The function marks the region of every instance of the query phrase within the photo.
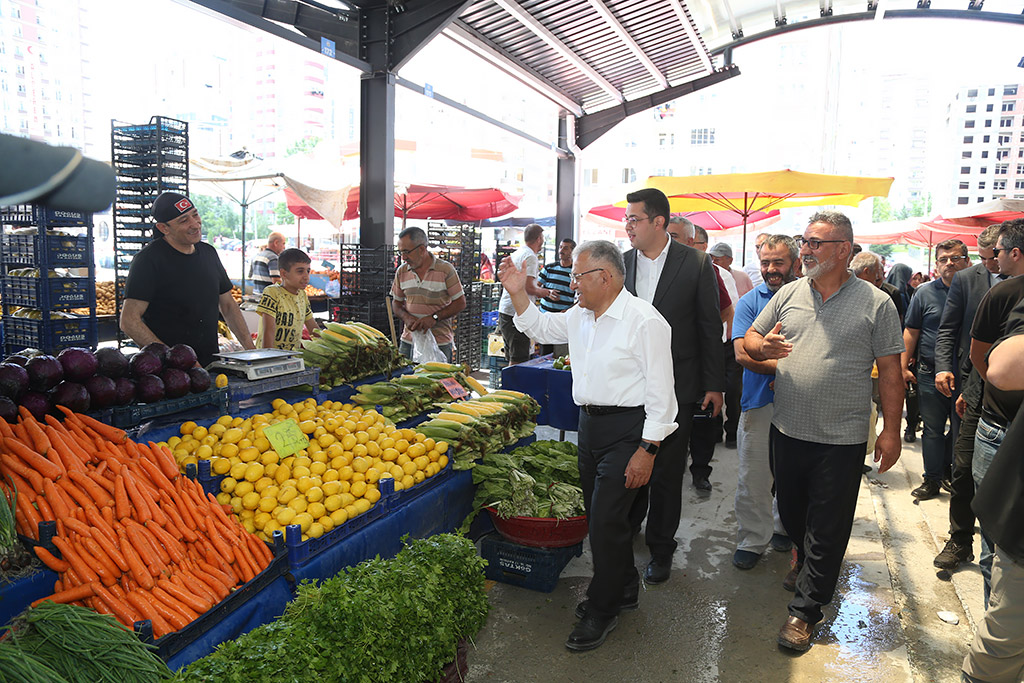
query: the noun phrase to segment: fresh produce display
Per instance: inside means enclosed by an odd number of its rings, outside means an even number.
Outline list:
[[[350,399],[356,404],[366,406],[381,406],[382,415],[394,421],[400,422],[419,415],[432,407],[439,407],[451,401],[451,395],[440,381],[451,377],[468,391],[475,391],[481,395],[487,395],[487,389],[468,374],[469,370],[465,365],[434,362],[418,365],[412,375],[401,375],[385,382],[357,385],[357,393]]]
[[[45,602],[24,612],[9,625],[8,637],[0,642],[0,681],[36,681],[50,683],[94,683],[98,681],[117,681],[127,683],[144,683],[170,679],[171,672],[165,663],[129,629],[112,617],[76,605]]]
[[[449,444],[410,429],[398,429],[375,410],[328,400],[319,405],[312,397],[292,405],[279,398],[272,402],[273,412],[244,418],[225,415],[207,428],[188,421],[180,426],[180,435],[166,441],[180,467],[209,459],[212,473],[226,476],[221,482],[217,501],[230,507],[247,530],[268,541],[275,531],[293,524],[300,525],[303,540],[318,538],[368,510],[380,499],[379,480],[393,477],[396,491],[410,488],[441,472],[449,462]],[[281,458],[264,435],[264,428],[285,420],[293,420],[310,439],[308,447],[291,456]]]
[[[339,323],[330,321],[316,339],[302,340],[303,358],[306,365],[320,368],[320,387],[325,390],[366,377],[384,373],[406,366],[409,362],[383,333],[368,325],[357,322]]]
[[[528,517],[566,519],[584,514],[584,502],[580,484],[576,446],[570,442],[538,441],[532,444],[517,448],[508,453],[494,452],[485,453],[481,462],[473,468],[473,482],[478,485],[473,508],[493,507],[501,518],[521,516]]]
[[[117,311],[116,306],[116,291],[114,282],[96,282],[96,311],[97,315],[116,315]],[[90,315],[89,308],[81,308],[72,310],[71,312],[80,315]]]
[[[182,343],[169,348],[158,342],[153,342],[128,359],[117,348],[103,348],[95,352],[82,348],[66,348],[54,357],[29,348],[7,358],[0,366],[0,416],[11,422],[16,416],[11,414],[7,401],[26,407],[39,421],[56,406],[64,406],[76,412],[84,412],[128,404],[133,402],[150,403],[208,390],[213,382],[204,368],[195,368],[196,354],[192,348]]]
[[[571,364],[570,357],[566,355],[567,356],[560,356],[555,359],[553,363],[554,369],[561,370],[571,370]]]
[[[406,546],[393,559],[370,559],[320,583],[301,583],[297,595],[279,619],[219,646],[215,652],[187,666],[175,679],[183,683],[218,681],[266,682],[299,681],[382,683],[436,682],[445,665],[455,660],[458,641],[472,638],[485,623],[489,608],[483,572],[483,562],[471,541],[459,535],[440,534],[421,540],[406,540]]]
[[[10,488],[0,488],[0,577],[7,580],[11,580],[22,575],[33,572],[34,556],[26,550],[17,537],[15,516],[17,492]]]
[[[143,619],[150,619],[157,638],[185,627],[226,597],[240,583],[249,582],[274,559],[269,549],[225,511],[212,495],[205,495],[198,483],[181,476],[169,451],[155,443],[134,443],[123,431],[64,408],[64,423],[49,415],[39,422],[24,408],[16,425],[0,422],[0,472],[8,483],[8,492],[17,494],[16,525],[21,534],[37,541],[40,521],[56,521],[57,534],[52,540],[60,558],[39,545],[33,549],[37,557],[60,576],[54,587],[54,594],[36,601],[33,607],[46,601],[83,605],[112,616],[128,627]]]
[[[305,293],[309,296],[316,297],[320,297],[325,296],[325,291],[321,289],[315,287],[311,285],[307,285],[305,288]]]
[[[455,453],[453,464],[454,469],[470,469],[483,454],[498,451],[524,437],[534,433],[537,424],[532,420],[540,411],[539,404],[530,396],[521,392],[506,390],[495,390],[480,398],[446,404],[440,412],[432,415],[430,420],[420,425],[415,429],[431,438],[448,442]]]

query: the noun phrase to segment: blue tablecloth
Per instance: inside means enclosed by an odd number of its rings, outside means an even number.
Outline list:
[[[570,371],[554,369],[551,355],[538,358],[519,364],[507,367],[502,370],[501,383],[502,388],[525,392],[540,403],[541,411],[537,417],[537,423],[547,425],[560,430],[571,431],[578,431],[579,409],[572,401],[572,375]]]

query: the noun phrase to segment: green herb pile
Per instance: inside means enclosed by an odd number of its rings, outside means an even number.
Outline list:
[[[455,659],[458,640],[471,637],[483,626],[489,607],[484,591],[483,562],[471,541],[461,536],[443,534],[420,540],[403,539],[407,545],[395,558],[368,560],[321,583],[304,582],[280,619],[223,644],[212,654],[191,664],[177,675],[178,682],[213,681],[224,683],[351,682],[355,683],[436,681],[444,667]]]
[[[172,674],[162,660],[130,630],[124,627],[112,616],[99,614],[85,607],[46,602],[22,612],[9,626],[9,637],[0,642],[0,683],[146,683],[168,679]]]
[[[487,453],[473,471],[473,481],[478,487],[473,507],[478,510],[484,507],[493,507],[502,518],[517,516],[564,519],[584,514],[583,494],[580,486],[576,445],[569,442],[549,441],[538,441],[532,444],[515,449],[508,453]]]
[[[2,483],[9,486],[0,485],[0,585],[23,578],[36,572],[39,564],[34,555],[26,549],[17,537],[15,514],[17,494],[15,487],[9,478],[3,478]]]

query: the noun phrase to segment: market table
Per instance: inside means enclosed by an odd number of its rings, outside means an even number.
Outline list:
[[[563,431],[578,431],[579,409],[572,400],[572,373],[567,370],[556,370],[553,366],[554,361],[550,354],[522,363],[504,368],[501,377],[501,388],[519,391],[528,394],[540,404],[541,410],[536,420],[538,424],[544,424]]]

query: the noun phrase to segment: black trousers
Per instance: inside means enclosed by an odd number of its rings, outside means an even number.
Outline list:
[[[589,528],[594,574],[587,592],[590,613],[602,617],[610,617],[618,614],[625,587],[640,580],[633,561],[632,536],[629,514],[638,490],[625,488],[625,468],[640,443],[645,415],[643,407],[609,415],[591,416],[580,410],[578,441],[578,463]]]
[[[685,417],[681,408],[678,421],[681,427],[684,421],[689,422],[691,426],[689,435],[690,471],[694,480],[701,478],[710,478],[712,471],[710,464],[713,457],[716,443],[720,440],[722,432],[722,415],[713,418],[697,417],[689,418]],[[700,407],[699,403],[695,405],[686,404],[686,408],[692,412],[699,411]]]
[[[693,404],[683,404],[677,417],[678,429],[662,442],[655,461],[650,482],[639,489],[629,515],[631,529],[638,529],[646,516],[646,541],[652,556],[661,560],[670,561],[677,546],[675,535],[680,521],[682,500],[682,484],[686,468],[688,447],[692,440],[691,428],[698,420],[691,419]],[[713,440],[710,447],[713,453],[714,445]],[[711,422],[705,418],[701,422]]]
[[[741,412],[740,405],[742,390],[742,368],[735,359],[735,350],[732,339],[723,345],[724,350],[727,387],[724,398],[725,417],[724,424],[725,440],[735,442],[737,437],[737,431]]]
[[[772,424],[769,448],[775,480],[779,515],[788,535],[795,543],[801,568],[796,583],[795,597],[789,603],[789,614],[814,624],[822,620],[821,607],[832,600],[851,532],[861,480],[866,442],[853,445],[834,445],[814,443],[786,436]]]
[[[980,406],[972,406],[968,403],[963,420],[959,420],[959,428],[953,448],[953,466],[949,509],[950,531],[950,540],[962,545],[972,546],[975,524],[975,516],[971,507],[975,490],[972,468],[976,432],[980,415]]]

